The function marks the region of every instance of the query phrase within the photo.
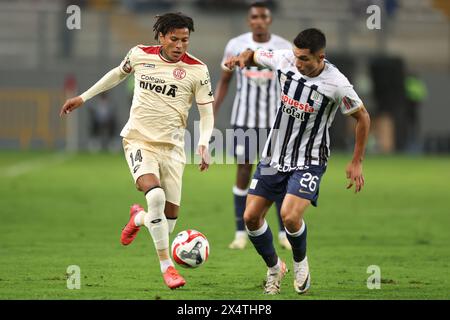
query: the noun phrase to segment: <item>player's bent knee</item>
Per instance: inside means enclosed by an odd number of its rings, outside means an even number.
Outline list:
[[[282,216],[283,223],[284,225],[288,230],[293,232],[299,229],[300,225],[301,218],[300,218],[296,215],[290,214],[292,215]]]
[[[158,178],[155,175],[151,174],[147,174],[140,176],[136,181],[136,188],[140,191],[146,193],[153,188],[158,187],[160,187],[160,183]]]
[[[244,214],[244,220],[245,224],[250,230],[254,230],[259,227],[259,226],[263,219],[261,215],[259,213],[250,211],[251,210],[246,210]]]
[[[164,209],[166,202],[165,193],[163,189],[159,186],[155,186],[157,187],[151,187],[150,189],[146,190],[145,194],[146,198],[151,205],[158,208],[162,208],[162,210],[157,210],[160,211],[162,212],[160,213],[164,213]]]

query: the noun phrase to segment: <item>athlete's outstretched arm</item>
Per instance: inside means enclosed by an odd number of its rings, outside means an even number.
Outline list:
[[[347,166],[346,171],[347,178],[350,179],[347,189],[351,188],[355,183],[355,193],[360,192],[364,184],[364,179],[362,169],[362,165],[370,127],[370,117],[367,111],[363,105],[362,105],[360,109],[350,115],[357,120],[355,131],[355,145],[354,150],[353,157],[351,161]]]
[[[198,104],[198,108],[200,115],[200,125],[199,123],[200,131],[200,136],[198,146],[198,152],[201,157],[201,162],[199,166],[201,172],[208,169],[210,160],[209,157],[208,145],[214,128],[214,120],[213,107],[212,103],[207,103],[205,104]]]
[[[250,49],[247,49],[237,56],[232,57],[227,60],[224,62],[224,66],[230,70],[230,71],[234,69],[235,66],[239,66],[242,70],[244,67],[253,66],[259,66],[255,63],[254,58],[254,51]]]
[[[214,101],[214,116],[217,116],[220,107],[226,95],[227,95],[229,84],[232,78],[233,73],[231,71],[225,70],[222,73],[221,77],[216,87]]]
[[[118,84],[128,76],[128,74],[121,71],[120,67],[116,67],[103,76],[99,81],[81,95],[67,100],[62,107],[60,112],[60,116],[67,114],[81,106],[84,102],[91,98],[100,93],[108,90],[114,87]]]

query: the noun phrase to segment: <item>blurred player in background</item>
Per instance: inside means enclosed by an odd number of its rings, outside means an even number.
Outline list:
[[[200,171],[208,170],[209,156],[208,145],[214,125],[213,106],[213,98],[207,66],[198,59],[187,53],[190,35],[194,28],[192,19],[180,13],[168,13],[158,17],[153,27],[155,34],[155,40],[159,40],[160,45],[154,46],[139,45],[132,48],[119,66],[109,72],[88,90],[79,96],[66,101],[61,110],[61,115],[73,111],[90,98],[117,85],[134,71],[134,94],[129,119],[121,133],[126,160],[138,190],[144,193],[147,203],[147,211],[135,203],[131,208],[129,221],[122,231],[121,241],[124,246],[133,242],[142,224],[147,227],[153,239],[159,258],[164,281],[169,288],[173,289],[184,285],[185,281],[175,268],[169,253],[169,234],[173,232],[178,215],[181,197],[182,176],[186,160],[184,150],[184,135],[188,114],[194,95],[200,114],[200,138],[197,150],[201,157]]]
[[[286,265],[277,255],[273,244],[272,233],[264,217],[273,202],[283,199],[281,213],[288,239],[292,246],[294,270],[294,290],[299,293],[305,293],[310,286],[310,274],[306,251],[306,243],[307,229],[303,217],[310,204],[317,206],[320,182],[326,168],[330,150],[329,128],[338,109],[345,115],[351,115],[356,120],[354,156],[345,171],[349,180],[348,189],[355,183],[355,193],[360,191],[364,185],[362,165],[370,124],[370,118],[362,102],[345,76],[333,65],[325,59],[326,38],[319,29],[307,29],[298,34],[294,41],[294,50],[277,50],[272,52],[265,50],[246,50],[237,57],[233,57],[225,62],[225,67],[232,68],[237,65],[241,68],[252,65],[258,65],[276,70],[281,87],[281,101],[260,161],[251,183],[244,218],[250,239],[268,267],[265,294],[276,294],[280,292],[281,281],[287,271]]]
[[[231,121],[234,130],[242,130],[240,131],[254,130],[256,139],[235,139],[233,154],[238,161],[237,168],[236,184],[233,188],[236,228],[235,238],[228,247],[232,249],[242,249],[246,246],[247,234],[243,218],[253,163],[260,151],[258,146],[263,146],[267,138],[267,133],[275,119],[276,108],[279,98],[279,87],[275,72],[266,67],[256,66],[248,66],[243,69],[236,69],[237,83],[237,88],[232,110]],[[230,40],[226,46],[222,63],[232,56],[236,56],[246,49],[254,50],[259,49],[270,51],[277,49],[292,49],[292,43],[270,32],[269,28],[272,22],[271,11],[264,2],[255,2],[249,6],[247,20],[251,31],[243,34]],[[214,112],[216,116],[228,90],[229,84],[233,75],[233,71],[223,68],[222,74],[215,91]],[[291,247],[286,235],[280,215],[281,202],[276,202],[277,213],[279,224],[279,242],[282,248],[290,249]]]

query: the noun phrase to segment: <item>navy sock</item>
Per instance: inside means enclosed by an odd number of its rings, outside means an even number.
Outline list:
[[[274,267],[278,262],[278,257],[275,250],[273,243],[273,238],[272,233],[269,227],[266,222],[261,229],[254,231],[248,231],[249,238],[253,244],[257,252],[261,255],[265,262],[268,267]],[[267,229],[262,233],[263,228]]]
[[[236,230],[239,231],[245,231],[245,224],[243,218],[244,213],[246,205],[246,195],[241,194],[245,191],[240,190],[236,190],[236,186],[233,190],[234,198],[235,216],[236,226]]]
[[[305,223],[303,220],[304,228],[303,232],[299,236],[298,234],[300,231],[293,233],[295,234],[291,234],[288,232],[286,232],[287,238],[289,241],[292,247],[293,254],[293,258],[295,262],[300,262],[305,258],[306,254],[306,248],[307,240],[306,242],[307,234],[307,228]]]
[[[285,232],[285,230],[281,215],[281,208],[283,200],[283,199],[280,200],[275,202],[276,207],[277,215],[279,226],[279,231],[281,232]]]

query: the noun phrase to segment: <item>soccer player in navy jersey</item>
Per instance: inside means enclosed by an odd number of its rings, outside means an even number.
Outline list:
[[[370,117],[363,104],[346,77],[333,65],[325,59],[326,37],[320,30],[312,28],[300,32],[294,40],[294,48],[290,50],[248,50],[223,62],[226,67],[232,69],[236,66],[242,68],[253,65],[259,65],[276,70],[281,89],[279,107],[259,164],[251,182],[244,215],[244,219],[249,237],[258,253],[262,256],[268,268],[264,293],[269,294],[279,294],[281,281],[287,271],[286,265],[277,255],[273,244],[272,233],[265,220],[265,214],[273,202],[283,199],[281,213],[288,239],[292,246],[294,273],[294,288],[297,293],[304,293],[309,289],[311,280],[306,252],[306,243],[307,229],[303,218],[306,210],[310,205],[317,206],[321,178],[325,172],[330,151],[330,142],[329,129],[338,108],[342,114],[351,116],[356,119],[355,144],[352,160],[346,166],[346,175],[349,180],[348,189],[355,185],[355,193],[360,192],[364,184],[362,164],[370,125]]]

